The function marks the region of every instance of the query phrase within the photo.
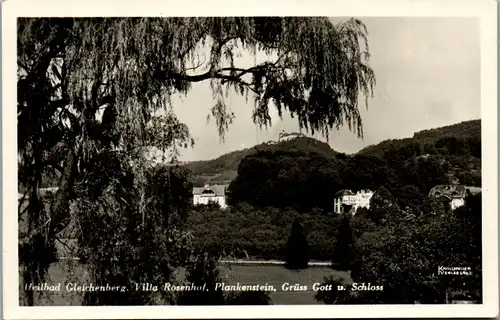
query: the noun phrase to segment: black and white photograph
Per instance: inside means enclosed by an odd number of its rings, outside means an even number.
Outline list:
[[[321,307],[327,317],[338,307],[364,306],[365,314],[381,305],[418,308],[456,305],[457,310],[477,307],[476,314],[498,314],[497,270],[497,125],[496,78],[486,78],[485,52],[496,53],[485,49],[484,16],[487,9],[479,4],[458,7],[471,15],[386,15],[357,14],[335,13],[334,8],[316,9],[317,14],[280,14],[280,10],[252,14],[243,10],[226,15],[198,14],[171,15],[166,11],[152,11],[153,16],[141,16],[115,6],[116,15],[103,15],[95,5],[94,15],[33,14],[34,10],[11,14],[9,52],[15,53],[3,71],[4,89],[12,97],[3,103],[3,215],[4,291],[15,310],[34,318],[52,307],[63,307],[65,318],[81,317],[82,307],[164,307],[217,307],[241,313],[240,307],[269,306],[260,315],[278,316],[273,307]],[[13,126],[16,100],[17,129]]]

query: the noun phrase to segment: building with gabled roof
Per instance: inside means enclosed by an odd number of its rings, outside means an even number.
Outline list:
[[[334,212],[339,214],[346,212],[347,207],[350,213],[355,214],[358,208],[369,208],[370,204],[370,200],[373,195],[373,191],[369,190],[361,190],[356,193],[346,189],[343,189],[335,193],[334,198]]]
[[[207,205],[210,203],[217,203],[222,209],[227,207],[226,199],[227,189],[227,185],[208,185],[208,184],[203,187],[193,187],[193,205]]]
[[[335,193],[335,197],[351,196],[356,194],[351,191],[352,190],[345,189],[343,189]]]

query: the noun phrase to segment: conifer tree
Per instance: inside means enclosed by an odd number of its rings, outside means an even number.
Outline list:
[[[298,219],[296,219],[292,226],[291,234],[288,240],[286,251],[285,266],[288,269],[295,269],[295,270],[308,268],[309,257],[308,252],[308,245],[306,237],[303,231],[303,228]]]
[[[337,242],[335,246],[333,255],[332,264],[336,269],[343,270],[349,270],[355,257],[355,243],[352,229],[350,223],[349,217],[346,214],[339,225],[338,233]]]

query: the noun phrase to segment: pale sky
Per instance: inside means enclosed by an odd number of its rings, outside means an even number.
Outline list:
[[[337,152],[354,153],[366,146],[390,139],[410,137],[417,131],[453,124],[463,121],[480,118],[480,44],[478,20],[471,18],[396,18],[360,18],[367,25],[371,57],[370,64],[375,73],[377,82],[374,92],[374,98],[369,100],[368,111],[365,107],[363,99],[359,101],[364,127],[364,139],[358,138],[346,128],[331,133],[329,144]],[[297,121],[285,114],[281,121],[273,109],[273,126],[266,131],[257,131],[251,119],[253,103],[233,92],[227,102],[236,117],[226,136],[225,142],[220,142],[214,121],[207,124],[206,118],[214,102],[209,83],[195,83],[187,96],[173,99],[174,109],[180,120],[188,125],[195,142],[194,148],[183,149],[180,160],[187,161],[212,159],[231,151],[247,148],[266,141],[278,139],[278,133],[282,130],[289,132],[298,131]],[[240,60],[243,64],[250,65],[254,64],[254,57],[244,53]]]

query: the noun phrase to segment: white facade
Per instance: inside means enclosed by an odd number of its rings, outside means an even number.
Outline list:
[[[193,205],[207,205],[210,203],[217,203],[222,208],[227,208],[226,197],[226,186],[222,185],[206,185],[203,187],[197,187],[193,188]]]
[[[454,210],[464,205],[465,203],[465,199],[463,198],[453,198],[451,201],[450,206],[451,204],[451,210]]]
[[[225,196],[209,195],[194,195],[193,197],[193,201],[194,205],[207,205],[211,202],[215,202],[219,204],[221,208],[226,208],[227,206]]]
[[[370,205],[370,201],[373,196],[373,191],[369,190],[360,190],[356,195],[356,208],[361,208],[361,207],[369,209]]]
[[[343,205],[348,205],[353,207],[353,214],[360,208],[365,208],[369,209],[370,203],[373,193],[371,190],[361,190],[354,194],[350,190],[346,190],[340,194],[337,195],[334,200],[334,212],[339,213],[343,213],[344,211]]]

